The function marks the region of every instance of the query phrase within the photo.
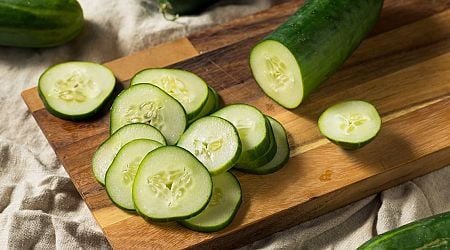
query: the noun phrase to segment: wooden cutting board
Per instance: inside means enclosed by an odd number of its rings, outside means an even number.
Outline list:
[[[263,95],[252,78],[248,66],[249,51],[258,40],[276,27],[298,8],[302,1],[292,1],[275,6],[268,10],[195,35],[165,44],[107,63],[124,85],[139,70],[149,67],[161,67],[180,62],[170,67],[187,69],[198,74],[218,90],[226,104],[241,102],[252,104],[282,122],[287,129],[291,148],[291,159],[282,170],[264,177],[235,172],[243,188],[243,203],[231,226],[218,233],[198,233],[183,228],[175,223],[159,224],[148,223],[135,214],[122,211],[111,203],[103,187],[96,182],[91,170],[91,158],[97,146],[108,137],[109,114],[93,121],[76,123],[55,118],[44,109],[35,88],[24,91],[22,95],[30,110],[111,244],[115,248],[146,248],[235,247],[259,239],[403,182],[450,164],[450,1],[387,0],[380,21],[375,29],[343,67],[295,110],[285,110]],[[330,143],[319,134],[316,123],[321,112],[333,103],[348,99],[364,99],[374,104],[381,113],[383,121],[382,131],[375,141],[358,151],[345,151]]]

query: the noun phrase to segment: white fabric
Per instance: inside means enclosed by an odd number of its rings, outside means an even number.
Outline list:
[[[44,69],[56,63],[72,60],[82,60],[100,62],[108,61],[166,41],[185,36],[208,26],[214,25],[270,7],[271,0],[239,1],[223,1],[201,16],[180,18],[175,22],[167,22],[158,14],[156,5],[149,0],[120,1],[102,0],[80,0],[87,22],[86,28],[80,37],[67,45],[51,49],[21,49],[0,47],[0,118],[0,249],[9,249],[72,249],[109,248],[107,241],[82,200],[20,97],[20,91],[37,84],[37,79]],[[245,248],[259,248],[352,249],[376,233],[380,233],[413,220],[450,209],[450,167],[373,196],[250,245]]]

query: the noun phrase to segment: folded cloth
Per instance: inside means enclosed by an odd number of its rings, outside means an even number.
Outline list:
[[[40,75],[47,67],[60,62],[76,60],[103,62],[118,58],[160,43],[188,35],[196,31],[268,8],[277,0],[222,1],[200,16],[181,17],[176,22],[168,22],[162,18],[154,1],[146,0],[123,1],[97,0],[80,0],[87,23],[84,31],[78,38],[66,45],[49,49],[24,49],[0,47],[0,73],[2,82],[0,86],[0,177],[0,249],[75,249],[110,248],[101,230],[94,220],[86,205],[80,197],[66,173],[21,99],[20,92],[28,87],[35,86]],[[446,210],[450,210],[450,190],[449,186],[450,168],[446,168],[358,202],[250,245],[245,248],[310,248],[315,249],[328,248],[351,249],[369,238],[376,233],[380,233],[410,221]]]

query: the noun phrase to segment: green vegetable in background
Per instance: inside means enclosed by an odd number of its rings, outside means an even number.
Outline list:
[[[65,43],[76,37],[82,30],[84,23],[83,13],[80,4],[75,0],[0,0],[0,45],[7,46],[36,48],[57,46]]]
[[[209,6],[219,1],[217,0],[188,0],[190,1],[184,0],[158,0],[160,8],[160,12],[163,14],[166,19],[170,20],[174,20],[180,15],[194,14],[199,12]],[[168,14],[174,17],[169,18]]]
[[[414,222],[410,223],[391,231],[389,231],[374,238],[368,241],[358,248],[358,250],[387,249],[393,249],[397,250],[408,249],[450,249],[450,211],[433,216]]]

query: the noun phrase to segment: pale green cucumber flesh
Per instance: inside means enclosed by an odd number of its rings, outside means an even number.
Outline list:
[[[148,153],[157,148],[163,146],[161,143],[147,139],[136,139],[124,145],[117,154],[107,171],[105,179],[105,187],[108,194],[112,201],[118,206],[127,210],[134,210],[134,206],[132,198],[132,185],[139,166],[142,160]]]
[[[208,86],[208,96],[207,100],[202,109],[200,113],[195,116],[195,117],[189,120],[189,123],[191,123],[198,119],[208,115],[211,113],[216,111],[217,110],[218,110],[220,99],[218,98],[220,98],[217,93],[212,87]]]
[[[147,155],[142,161],[140,165],[133,184],[133,199],[136,210],[140,215],[149,220],[156,221],[170,221],[186,219],[194,216],[198,214],[205,208],[209,201],[212,193],[212,182],[211,177],[208,171],[201,162],[196,159],[191,153],[182,148],[174,146],[165,146],[154,150]]]
[[[177,145],[189,151],[202,162],[211,174],[215,175],[223,173],[232,168],[237,162],[241,153],[241,144],[237,130],[230,122],[222,118],[209,116],[201,118],[193,123],[185,132],[181,137]]]
[[[156,86],[149,84],[138,84],[130,87],[122,92],[115,100],[111,109],[111,113],[110,132],[113,133],[122,126],[133,123],[146,123],[151,125],[160,130],[169,145],[174,145],[185,130],[187,121],[184,109],[179,102]]]
[[[269,174],[275,172],[281,168],[286,164],[289,159],[289,154],[290,152],[286,130],[284,128],[281,123],[270,117],[268,117],[273,130],[277,150],[275,155],[272,160],[267,163],[266,164],[256,168],[238,169],[247,173],[256,174]]]
[[[192,119],[198,115],[201,111],[208,98],[208,89],[207,85],[203,79],[193,73],[178,69],[157,69],[154,68],[150,69],[146,69],[139,72],[131,79],[131,85],[146,83],[157,86],[181,103],[186,112],[188,119]]]
[[[252,106],[245,104],[232,104],[221,109],[212,114],[212,116],[220,117],[229,121],[237,128],[242,145],[242,152],[238,162],[251,161],[258,158],[268,150],[270,146],[269,125],[264,116],[259,110]]]
[[[263,154],[257,158],[251,161],[242,161],[237,164],[234,168],[241,169],[257,168],[264,165],[273,159],[277,151],[277,145],[275,141],[275,138],[273,130],[267,117],[266,120],[269,125],[269,131],[270,145],[268,150]]]
[[[250,55],[250,66],[256,81],[267,95],[286,108],[295,108],[314,90],[334,73],[356,49],[377,21],[383,5],[383,0],[356,0],[352,1],[346,0],[311,0],[306,2],[289,19],[255,46]]]
[[[367,144],[375,138],[381,128],[381,119],[375,107],[371,104],[367,102],[358,100],[352,100],[338,103],[326,109],[319,118],[318,123],[320,132],[332,142],[346,149],[357,149]]]
[[[242,199],[241,188],[238,180],[230,172],[226,172],[212,177],[213,187],[213,191],[212,196],[206,208],[199,214],[186,220],[180,221],[181,224],[191,229],[202,232],[212,232],[221,230],[230,224],[238,210]]]
[[[39,95],[48,111],[54,115],[63,119],[74,120],[80,120],[87,119],[97,114],[113,93],[116,84],[116,80],[112,72],[105,66],[89,62],[66,62],[51,67],[44,72],[39,79],[38,88]]]
[[[108,169],[122,146],[131,141],[137,139],[150,139],[158,142],[164,145],[166,144],[165,138],[163,136],[157,129],[147,124],[136,123],[127,125],[119,129],[100,145],[94,154],[92,162],[93,172],[98,182],[104,185],[105,183],[105,176]]]

